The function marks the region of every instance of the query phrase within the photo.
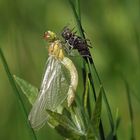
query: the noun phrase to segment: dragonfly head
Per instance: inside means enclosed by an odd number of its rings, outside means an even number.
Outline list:
[[[52,42],[56,40],[57,38],[55,33],[51,31],[47,31],[46,33],[45,31],[43,38],[44,36],[44,39],[50,42]]]

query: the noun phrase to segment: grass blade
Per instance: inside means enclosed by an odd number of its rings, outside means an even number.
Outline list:
[[[77,11],[76,13],[76,9],[73,2],[71,1],[73,0],[68,0],[71,6],[72,10],[74,14],[74,16],[76,20],[77,24],[80,34],[83,38],[83,39],[87,40],[86,39],[83,28],[81,23],[81,19],[82,18],[78,17]],[[89,75],[89,79],[91,79],[90,82],[92,87],[95,100],[96,100],[96,94],[94,85],[93,80],[93,76],[92,73],[90,77]],[[103,135],[104,137],[104,132],[102,122],[101,120],[100,127],[100,131],[101,137]],[[78,0],[78,6],[80,5],[80,3]],[[89,66],[88,64],[89,67],[90,63],[89,61],[88,61]],[[89,68],[90,72],[92,72],[91,68],[90,70]],[[79,8],[80,8],[80,7],[77,7]],[[101,83],[100,85],[102,85]],[[113,124],[113,121],[112,122]]]
[[[101,87],[99,95],[96,101],[96,102],[92,116],[91,121],[91,123],[88,129],[87,138],[90,139],[94,140],[99,139],[99,129],[101,117],[102,102],[102,87]],[[104,134],[103,136],[100,134],[102,140],[105,140]]]
[[[103,98],[105,102],[109,118],[111,129],[113,133],[114,127],[114,123],[112,114],[111,109],[108,102],[105,92],[104,87],[103,90]],[[78,14],[77,16],[76,10],[72,1],[73,0],[68,0],[70,4],[74,14],[78,27],[80,33],[83,38],[86,39],[84,33],[84,31],[82,27],[81,22],[79,19]],[[88,62],[89,69],[91,73],[92,78],[91,82],[92,80],[93,81],[93,74],[92,69],[93,68],[94,69],[98,79],[100,86],[102,86],[102,83],[99,76],[95,66],[94,61],[93,64],[90,64],[90,62]],[[93,83],[93,82],[92,82],[92,86],[94,86]],[[93,89],[94,91],[94,88]],[[91,67],[92,66],[92,68]]]
[[[94,129],[97,135],[98,133],[99,127],[101,116],[102,102],[102,87],[101,87],[99,95],[96,102],[95,107],[92,118],[91,117],[92,124],[93,122]]]
[[[79,18],[79,19],[81,23],[81,17],[80,4],[80,0],[76,0],[76,7],[75,5],[77,13],[77,14]]]
[[[37,140],[37,138],[33,129],[31,128],[30,123],[27,123],[28,121],[27,122],[28,116],[28,115],[25,108],[23,101],[17,88],[15,82],[13,78],[13,76],[12,76],[7,63],[3,53],[0,47],[0,57],[1,59],[5,70],[10,83],[17,98],[20,104],[23,111],[24,116],[25,120],[26,123],[30,131],[32,135],[32,139]]]
[[[74,3],[73,4],[72,0],[68,0],[71,6],[74,16],[76,20],[77,26],[81,36],[83,37],[81,38],[85,38],[84,31],[81,24],[81,19],[82,18],[78,17],[78,15],[76,11]],[[79,3],[78,5],[80,5]],[[80,11],[80,10],[79,9],[79,11]],[[80,14],[79,13],[79,15],[80,15]]]
[[[107,98],[106,95],[104,88],[102,85],[102,83],[97,71],[97,70],[94,63],[91,65],[93,70],[94,70],[99,82],[100,86],[102,86],[103,92],[103,97],[106,107],[108,114],[109,119],[111,128],[112,133],[114,129],[114,123],[112,114],[110,106]],[[89,63],[89,65],[90,65],[90,64]],[[92,72],[92,71],[91,70],[91,72]]]
[[[131,130],[130,140],[135,140],[134,127],[134,115],[133,111],[131,98],[129,85],[127,81],[126,80],[122,74],[122,78],[124,82],[126,90],[127,98],[128,102],[128,106],[130,118],[130,132]]]
[[[115,137],[117,134],[117,130],[120,122],[120,118],[118,114],[119,110],[118,112],[118,107],[116,110],[116,114],[114,124],[115,124],[114,129],[113,135],[113,139],[115,139]]]

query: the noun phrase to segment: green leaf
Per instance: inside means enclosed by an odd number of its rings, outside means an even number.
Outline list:
[[[50,111],[51,110],[46,110],[48,114],[49,118],[48,116],[48,123],[54,127],[61,135],[67,138],[70,138],[77,139],[85,134],[81,133],[81,131],[79,131],[73,122],[66,116],[65,115]]]
[[[31,104],[32,106],[35,101],[37,97],[38,93],[38,89],[26,81],[14,75],[15,76],[13,76],[17,84],[28,99]]]
[[[75,125],[79,132],[85,135],[86,135],[86,130],[87,126],[85,118],[86,117],[84,113],[83,115],[81,111],[79,106],[78,108],[76,105],[77,104],[73,105],[70,109],[72,121],[73,121]]]
[[[87,134],[88,138],[89,139],[93,139],[91,140],[98,139],[99,135],[99,127],[101,116],[102,102],[102,87],[101,87],[99,95],[96,101],[96,102],[93,114],[91,120],[91,124],[88,130],[88,136]]]

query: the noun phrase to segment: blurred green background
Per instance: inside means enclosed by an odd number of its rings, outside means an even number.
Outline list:
[[[140,0],[89,0],[81,0],[81,9],[82,23],[88,39],[90,39],[93,46],[91,50],[97,69],[106,91],[112,110],[114,117],[117,107],[119,110],[119,115],[121,119],[120,125],[118,131],[118,135],[119,139],[128,139],[130,134],[130,120],[125,85],[120,75],[121,72],[127,80],[129,84],[134,113],[134,126],[136,139],[140,139],[140,93],[140,28]],[[39,88],[40,85],[41,77],[47,56],[47,51],[45,48],[46,43],[43,39],[43,35],[44,31],[49,30],[55,31],[59,36],[63,27],[69,25],[76,26],[73,14],[70,6],[67,0],[4,0],[0,0],[0,44],[12,73],[17,75],[28,81]],[[31,136],[25,123],[22,110],[9,82],[0,60],[0,140],[30,140]],[[37,132],[38,140],[61,140],[64,139],[54,131],[46,126]],[[28,111],[30,110],[30,106],[24,98]],[[75,61],[76,67],[81,66]],[[107,125],[104,121],[104,127],[107,128]]]

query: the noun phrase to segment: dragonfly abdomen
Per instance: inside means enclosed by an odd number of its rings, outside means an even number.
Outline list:
[[[71,105],[75,98],[75,94],[78,83],[78,73],[73,63],[69,58],[65,57],[64,58],[62,61],[62,64],[69,70],[71,79],[70,82],[69,90],[68,91],[68,95],[67,99],[68,105],[69,107]]]

